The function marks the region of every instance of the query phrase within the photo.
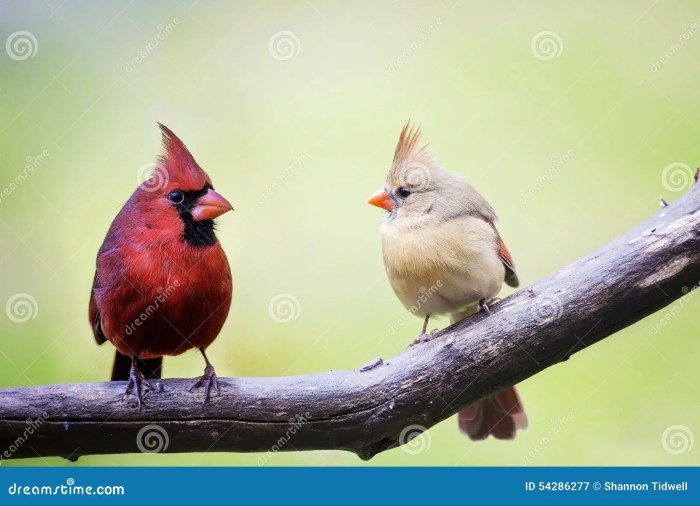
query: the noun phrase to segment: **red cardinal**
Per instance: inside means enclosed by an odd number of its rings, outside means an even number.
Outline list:
[[[371,196],[369,203],[389,211],[381,227],[384,264],[391,285],[398,298],[409,311],[425,319],[418,342],[430,340],[433,335],[425,333],[431,315],[448,314],[452,323],[462,320],[477,311],[485,311],[504,283],[517,288],[518,280],[512,258],[495,226],[496,216],[492,207],[476,190],[459,177],[450,173],[440,165],[428,147],[419,147],[419,131],[406,126],[401,133],[384,187]],[[527,420],[519,397],[514,387],[509,387],[460,411],[459,428],[472,439],[485,439],[489,434],[499,439],[515,438],[516,431],[527,427]]]
[[[209,401],[211,388],[219,389],[216,373],[204,352],[222,329],[229,311],[232,293],[232,280],[227,258],[215,234],[213,219],[233,209],[228,201],[215,192],[210,179],[197,163],[181,140],[165,126],[159,124],[163,135],[164,153],[159,159],[153,175],[138,187],[115,218],[97,255],[97,264],[88,314],[98,345],[109,340],[117,349],[111,380],[129,380],[125,395],[133,394],[140,408],[144,389],[152,389],[147,379],[160,377],[163,356],[180,354],[192,348],[200,349],[206,363],[204,374],[191,388],[205,386],[205,402]]]

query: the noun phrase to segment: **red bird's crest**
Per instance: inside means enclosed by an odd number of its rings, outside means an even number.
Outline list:
[[[164,152],[159,158],[154,174],[144,183],[149,191],[153,191],[152,185],[156,184],[162,188],[170,189],[176,187],[183,190],[196,190],[212,184],[210,178],[195,160],[183,142],[165,125],[158,123],[161,130]]]

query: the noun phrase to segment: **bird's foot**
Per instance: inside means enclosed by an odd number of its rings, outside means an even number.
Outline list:
[[[490,311],[489,304],[486,299],[481,299],[478,304],[477,307],[477,312],[482,313],[480,312],[485,312],[490,314]],[[494,300],[490,301],[493,302],[493,301]]]
[[[408,349],[418,344],[430,341],[436,337],[439,331],[437,329],[433,329],[433,330],[427,333],[422,333],[415,339],[409,344]]]
[[[205,394],[204,405],[209,401],[211,397],[210,395],[212,386],[219,394],[220,390],[218,382],[218,378],[215,372],[214,368],[211,364],[207,364],[204,370],[204,373],[189,390],[191,392],[195,389],[204,386],[205,390]]]
[[[153,386],[146,380],[144,376],[135,364],[131,366],[129,379],[125,393],[123,394],[122,401],[129,395],[134,395],[139,410],[141,410],[143,402],[143,394],[147,391],[153,390]]]

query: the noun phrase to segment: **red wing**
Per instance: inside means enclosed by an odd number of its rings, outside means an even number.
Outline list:
[[[101,316],[95,300],[93,291],[96,287],[97,279],[97,274],[96,272],[91,293],[89,308],[89,317],[94,336],[95,339],[98,345],[104,343],[107,339],[103,332],[101,325]]]

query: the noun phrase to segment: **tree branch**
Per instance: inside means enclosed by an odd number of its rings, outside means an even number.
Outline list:
[[[131,453],[158,449],[173,453],[215,451],[255,452],[332,449],[351,450],[364,460],[405,442],[405,429],[413,424],[427,428],[453,415],[461,408],[485,396],[531,376],[656,311],[689,292],[700,279],[700,191],[697,185],[686,195],[622,237],[559,272],[493,305],[491,314],[479,314],[441,331],[433,341],[416,346],[369,370],[336,371],[304,376],[272,378],[220,378],[221,394],[203,407],[201,392],[188,393],[192,380],[175,379],[163,380],[163,391],[149,393],[141,413],[130,401],[120,402],[126,383],[70,384],[0,390],[0,458],[21,458],[41,456],[62,456],[73,459],[81,455]]]

